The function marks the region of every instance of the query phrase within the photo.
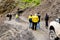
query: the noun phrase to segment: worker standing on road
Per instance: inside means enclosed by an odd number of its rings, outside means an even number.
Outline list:
[[[29,25],[29,28],[32,28],[32,15],[29,15],[29,19],[28,17],[29,21],[30,24]]]
[[[20,16],[20,9],[18,7],[17,12],[18,16]]]
[[[45,25],[47,29],[48,26],[49,16],[46,12],[45,21]]]
[[[37,13],[37,15],[39,19],[38,23],[37,24],[37,29],[40,29],[40,17],[41,17],[40,13]]]
[[[9,20],[13,19],[12,18],[12,15],[10,14]]]
[[[17,13],[16,15],[15,18],[16,16],[16,21],[19,21],[19,17]]]
[[[11,21],[12,17],[11,13],[7,14],[7,17],[9,17],[9,21]]]
[[[19,9],[18,7],[17,12],[18,16],[20,16],[24,11]]]
[[[32,30],[36,30],[37,24],[39,20],[39,19],[36,13],[33,17],[32,15],[32,24],[33,22]]]

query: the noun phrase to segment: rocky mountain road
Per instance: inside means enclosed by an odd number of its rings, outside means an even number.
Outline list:
[[[31,31],[34,38],[35,39],[30,39],[33,40],[49,40],[48,30],[45,28],[44,21],[42,21],[40,25],[40,29],[35,31],[30,29],[29,30],[29,26],[28,19],[24,17],[20,16],[20,18],[22,21],[26,21],[24,22],[18,22],[14,19],[13,19],[10,21],[6,20],[4,23],[12,25],[11,28],[11,30],[9,32],[12,32],[11,33],[14,37],[15,35],[13,32],[14,32],[17,33],[15,32],[22,33],[22,32],[25,33],[22,31],[26,30]],[[26,38],[24,39],[22,38],[19,40],[29,40]],[[2,38],[4,37],[0,38],[1,39],[6,40]],[[22,37],[23,35],[19,35]],[[25,34],[26,36],[28,35],[26,34]],[[8,33],[8,31],[6,32],[7,33]],[[13,30],[13,28],[14,28],[14,29]],[[15,29],[16,29],[16,30],[15,31]],[[31,35],[30,34],[30,36],[31,36]],[[8,40],[9,40],[9,39],[8,38]],[[17,38],[17,40],[18,40],[18,39]]]

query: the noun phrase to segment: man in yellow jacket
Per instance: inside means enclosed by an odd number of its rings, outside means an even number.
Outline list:
[[[32,15],[29,15],[28,20],[29,18],[29,24],[30,22],[29,27],[30,28],[32,28]]]
[[[39,19],[36,13],[33,17],[32,15],[32,24],[33,22],[32,30],[36,30],[37,24],[39,20]]]
[[[19,17],[17,13],[16,15],[15,18],[16,16],[16,21],[19,21]]]

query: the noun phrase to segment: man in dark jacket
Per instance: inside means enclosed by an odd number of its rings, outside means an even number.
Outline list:
[[[37,24],[37,29],[40,29],[40,17],[41,17],[40,13],[37,13],[37,15],[39,19],[38,23]]]
[[[25,11],[19,9],[18,7],[17,12],[19,17],[20,15],[21,14]]]
[[[46,12],[45,21],[45,26],[48,27],[49,16]]]
[[[39,19],[38,23],[39,21],[40,23],[40,17],[41,17],[40,13],[37,13],[37,15]]]

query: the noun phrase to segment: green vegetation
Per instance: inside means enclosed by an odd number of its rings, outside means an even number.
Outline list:
[[[18,0],[17,6],[18,6],[23,9],[29,7],[31,7],[39,5],[41,2],[41,0]]]
[[[16,5],[17,6],[22,9],[29,8],[39,5],[40,5],[41,1],[42,0],[2,0],[0,3],[1,4],[0,7],[0,14],[5,13],[11,12],[15,7],[16,9]]]

